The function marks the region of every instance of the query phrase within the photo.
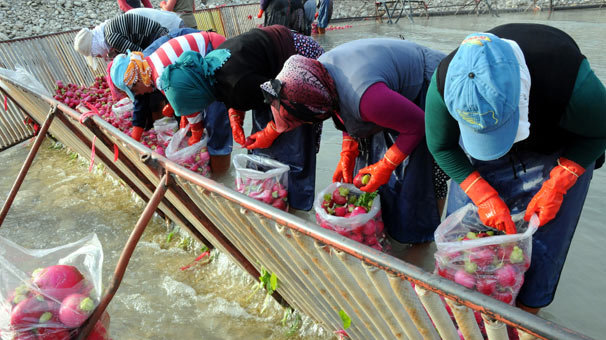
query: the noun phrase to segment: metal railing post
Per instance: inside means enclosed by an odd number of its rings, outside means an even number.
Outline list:
[[[52,106],[39,132],[38,136],[36,136],[35,141],[12,187],[0,213],[0,226],[1,226],[14,200],[33,161],[40,147],[53,120],[55,114],[58,110],[56,106]]]
[[[78,340],[82,340],[86,339],[96,323],[100,318],[115,294],[119,287],[131,257],[141,237],[158,206],[161,202],[168,188],[168,175],[164,174],[145,208],[135,226],[125,246],[119,259],[110,285],[106,290],[99,304],[89,318],[81,328],[77,338]]]

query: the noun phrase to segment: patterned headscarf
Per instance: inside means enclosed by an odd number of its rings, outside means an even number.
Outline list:
[[[151,86],[152,82],[151,76],[152,72],[151,68],[144,57],[143,52],[131,52],[127,55],[129,56],[129,61],[128,65],[124,74],[124,84],[130,88],[131,87],[140,80],[142,81],[145,86]]]
[[[330,117],[338,108],[338,97],[333,79],[325,68],[319,61],[298,55],[292,55],[285,63],[280,73],[274,79],[264,83],[261,86],[267,102],[271,104],[275,100],[279,101],[280,109],[273,107],[274,117],[286,124],[299,120],[303,122],[313,123],[320,122]]]

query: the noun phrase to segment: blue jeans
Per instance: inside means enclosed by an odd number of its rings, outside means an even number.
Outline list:
[[[565,195],[560,210],[554,219],[543,226],[533,235],[531,265],[529,269],[525,274],[525,280],[517,298],[519,302],[528,307],[539,308],[549,305],[553,300],[563,266],[575,231],[579,220],[592,176],[594,164],[592,164]],[[529,202],[542,186],[543,182],[548,179],[551,169],[556,165],[560,153],[545,155],[527,151],[511,152],[494,161],[486,161],[471,160],[484,179],[492,185],[514,214],[525,210]],[[457,184],[451,186],[449,193],[447,214],[449,214],[471,201]]]

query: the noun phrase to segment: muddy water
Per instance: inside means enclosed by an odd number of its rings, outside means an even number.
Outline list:
[[[262,313],[264,297],[260,291],[251,296],[253,281],[223,255],[217,254],[209,264],[196,266],[194,270],[182,271],[178,268],[191,262],[199,253],[199,245],[191,244],[160,219],[153,219],[134,254],[121,287],[109,307],[112,318],[111,331],[116,339],[331,339],[330,333],[303,316],[300,327],[295,328],[294,335],[288,333],[296,318],[292,316],[284,326],[281,321],[284,310],[272,302]],[[80,238],[93,231],[98,235],[104,247],[104,279],[109,279],[124,243],[144,206],[128,190],[105,178],[100,170],[89,174],[87,165],[73,159],[63,150],[52,150],[48,142],[41,150],[1,230],[0,235],[29,248],[49,248]],[[330,31],[318,40],[327,50],[349,40],[371,37],[402,37],[445,52],[450,52],[464,36],[473,31],[487,30],[496,25],[509,22],[534,22],[550,24],[565,30],[574,37],[600,78],[606,81],[606,56],[602,53],[606,40],[606,10],[556,11],[549,20],[546,13],[502,14],[500,18],[470,15],[449,17],[415,18],[415,25],[402,18],[397,25],[377,24],[368,21],[350,23],[354,27],[344,30]],[[582,216],[566,262],[555,301],[539,315],[598,339],[603,338],[606,328],[601,315],[606,299],[602,283],[606,277],[606,266],[601,258],[604,254],[603,245],[606,241],[602,227],[606,215],[602,206],[606,193],[606,172],[596,171]],[[328,121],[325,125],[317,172],[317,187],[321,188],[329,184],[340,147],[341,136]],[[25,144],[0,153],[0,198],[4,200],[29,149]],[[174,232],[174,237],[167,241],[170,232]]]

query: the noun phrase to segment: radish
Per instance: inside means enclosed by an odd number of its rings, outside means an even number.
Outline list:
[[[490,277],[485,277],[487,278],[482,278],[478,279],[476,287],[477,291],[483,294],[490,296],[495,292],[496,288],[496,281],[494,278]]]
[[[39,328],[35,331],[37,334],[37,340],[70,340],[70,334],[67,329],[63,328]]]
[[[89,335],[86,339],[87,340],[107,340],[108,338],[107,331],[100,319],[99,321],[97,321],[93,329]]]
[[[346,214],[347,211],[345,207],[343,206],[338,206],[334,208],[335,216],[342,217]]]
[[[469,256],[469,261],[474,263],[481,267],[485,267],[492,263],[495,257],[495,253],[490,249],[486,247],[481,248],[473,249]]]
[[[367,223],[363,225],[362,232],[365,235],[370,235],[375,233],[377,229],[376,226],[375,221],[371,219]]]
[[[511,287],[515,285],[516,281],[516,276],[517,274],[515,268],[511,265],[505,265],[497,270],[495,273],[498,284],[503,287]]]
[[[507,289],[507,290],[502,291],[498,291],[498,289],[495,293],[494,296],[496,299],[501,301],[507,304],[510,304],[513,300],[513,296],[511,291]]]
[[[78,292],[83,288],[85,282],[83,276],[76,267],[67,265],[56,265],[36,270],[32,275],[32,280],[41,290],[44,294],[61,302],[67,295]]]
[[[25,328],[39,324],[40,318],[44,313],[49,311],[49,305],[42,295],[38,295],[27,298],[16,305],[12,310],[10,316],[10,323],[15,329]]]
[[[341,205],[345,205],[347,202],[347,196],[349,193],[349,189],[344,187],[340,187],[335,189],[332,194],[332,199],[336,204]]]
[[[59,320],[68,327],[72,328],[81,326],[91,314],[95,307],[95,305],[92,299],[85,295],[76,293],[68,296],[62,301],[59,313]]]
[[[464,286],[470,289],[473,289],[476,284],[476,280],[474,276],[468,273],[464,270],[459,269],[454,275],[454,280],[455,282]]]

